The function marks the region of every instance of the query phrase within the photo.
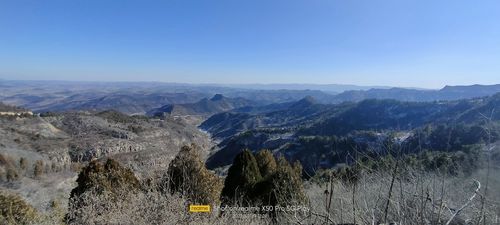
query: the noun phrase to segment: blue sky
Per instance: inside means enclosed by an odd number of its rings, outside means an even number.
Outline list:
[[[475,1],[451,0],[277,0],[225,0],[221,1],[189,0],[163,1],[89,0],[34,1],[14,0],[0,0],[0,79],[131,81],[150,81],[208,83],[330,83],[403,86],[438,88],[448,84],[485,84],[500,83],[500,1],[494,0]]]

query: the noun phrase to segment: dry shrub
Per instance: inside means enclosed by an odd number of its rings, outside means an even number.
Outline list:
[[[74,172],[79,173],[83,167],[82,163],[78,162],[71,162],[69,166],[70,171]]]
[[[81,195],[79,200],[86,203],[79,207],[69,212],[67,216],[69,225],[76,224],[124,224],[145,225],[156,224],[160,225],[183,224],[187,225],[190,224],[247,224],[270,224],[269,220],[265,218],[245,217],[230,214],[224,215],[219,215],[216,213],[192,213],[188,212],[188,200],[178,195],[172,195],[163,193],[159,191],[146,191],[133,194],[125,193],[116,201],[108,194],[99,194],[93,191],[89,191]],[[115,201],[110,204],[111,201]]]
[[[22,170],[26,170],[28,166],[28,163],[26,159],[27,158],[21,157],[19,161],[19,165]]]
[[[0,166],[13,166],[14,164],[12,158],[11,158],[8,156],[0,153]]]
[[[95,160],[89,163],[80,173],[76,181],[78,186],[72,190],[71,197],[77,197],[87,191],[93,189],[97,190],[97,193],[108,192],[116,194],[120,194],[120,192],[133,192],[140,189],[140,185],[139,181],[131,170],[122,166],[116,161],[112,159],[108,159],[104,165]]]
[[[0,224],[33,224],[37,217],[37,213],[35,209],[24,201],[22,198],[16,195],[12,194],[2,191],[0,191]]]
[[[18,180],[20,177],[20,173],[18,169],[14,160],[10,157],[6,155],[2,154],[0,154],[0,180],[3,180],[8,182],[12,182]]]
[[[35,178],[39,178],[43,175],[44,171],[44,164],[42,160],[37,160],[35,163],[34,168],[34,172],[33,170],[34,176]]]
[[[78,178],[78,186],[73,192],[70,202],[70,207],[66,217],[67,224],[134,224],[138,225],[163,224],[270,224],[267,219],[244,218],[239,215],[229,215],[219,216],[217,212],[207,213],[188,213],[188,205],[194,203],[193,199],[200,201],[207,200],[212,201],[213,197],[206,195],[206,190],[210,190],[208,186],[205,190],[202,185],[208,185],[212,182],[221,182],[213,179],[215,176],[205,169],[193,146],[183,148],[171,165],[168,173],[175,178],[183,177],[179,179],[172,179],[171,186],[179,188],[172,194],[165,191],[163,183],[158,181],[154,175],[143,179],[145,184],[136,184],[136,179],[132,178],[129,170],[114,162],[103,165],[93,162],[83,169]],[[192,190],[199,191],[193,195]],[[183,192],[184,188],[191,191]],[[218,198],[218,194],[211,193]],[[164,183],[166,178],[161,179]]]
[[[113,204],[118,204],[123,201],[130,199],[123,196],[131,196],[138,193],[141,187],[139,181],[131,170],[121,166],[116,160],[108,159],[104,165],[96,161],[90,162],[80,173],[76,181],[78,186],[72,190],[69,205],[69,209],[67,221],[70,223],[74,223],[75,221],[86,220],[84,216],[90,213],[79,210],[82,208],[93,207],[92,204],[96,204],[102,207],[107,207]],[[106,196],[105,201],[99,202],[90,202],[85,200],[90,195],[94,195],[96,199],[100,199],[101,195]],[[101,213],[100,211],[92,213]]]
[[[175,178],[182,179],[169,179],[170,186],[179,188],[171,194],[165,191],[164,178],[159,182],[155,176],[143,178],[145,184],[140,184],[141,188],[136,189],[135,180],[133,185],[126,184],[129,176],[129,171],[115,162],[111,164],[111,170],[104,165],[94,162],[83,169],[78,178],[78,186],[73,192],[66,220],[66,224],[135,224],[139,225],[154,224],[269,224],[270,220],[258,216],[233,214],[220,215],[216,212],[208,213],[188,213],[188,205],[205,201],[218,201],[221,186],[218,187],[219,192],[212,192],[211,195],[207,195],[213,187],[213,182],[218,183],[214,185],[222,185],[221,181],[207,170],[192,146],[183,148],[174,161],[169,169],[169,174]],[[212,185],[210,188],[204,185]]]
[[[19,179],[19,175],[16,169],[12,167],[8,167],[6,171],[6,178],[7,182],[11,182]]]
[[[209,204],[216,205],[220,204],[219,199],[222,187],[222,181],[214,174],[206,168],[200,156],[197,145],[183,146],[175,158],[170,164],[168,170],[168,176],[167,178],[169,186],[165,189],[169,189],[171,194],[178,193],[187,198],[191,202],[199,204]]]

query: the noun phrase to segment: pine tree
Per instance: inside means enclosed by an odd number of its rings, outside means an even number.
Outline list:
[[[269,150],[260,150],[255,156],[259,169],[260,172],[262,177],[267,177],[275,173],[277,168],[277,165],[273,155]]]
[[[229,169],[228,174],[225,180],[224,187],[221,194],[221,197],[223,204],[236,204],[240,199],[244,201],[239,203],[243,205],[247,205],[250,203],[249,200],[252,199],[251,192],[252,194],[254,185],[258,183],[262,178],[259,169],[258,165],[254,156],[249,150],[245,150],[236,156],[232,165]]]
[[[270,151],[262,150],[254,156],[249,150],[245,150],[235,157],[233,164],[228,171],[221,197],[224,204],[255,205],[294,205],[305,203],[306,199],[301,177],[302,171],[302,165],[297,161],[292,167],[285,158],[281,157],[276,160],[273,156]]]
[[[277,161],[277,169],[276,173],[272,177],[273,188],[272,192],[275,196],[275,204],[280,205],[289,205],[300,204],[305,203],[306,197],[303,186],[302,177],[301,179],[302,167],[299,161],[295,161],[293,168],[282,155]]]

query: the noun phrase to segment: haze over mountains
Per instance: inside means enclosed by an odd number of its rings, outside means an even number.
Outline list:
[[[359,91],[353,90],[344,92],[335,96],[333,102],[354,101],[358,101],[371,98],[378,99],[392,99],[404,101],[428,101],[449,100],[453,100],[478,97],[491,95],[500,91],[500,84],[495,85],[481,85],[459,86],[445,86],[444,88],[437,90],[423,90],[399,88],[379,89],[371,89],[364,91]]]
[[[201,85],[166,83],[138,82],[80,82],[58,81],[14,81],[0,80],[0,101],[9,104],[27,108],[36,112],[53,111],[72,111],[85,110],[96,111],[113,109],[128,114],[153,114],[160,111],[165,112],[193,113],[203,115],[209,115],[213,113],[246,106],[252,107],[296,101],[310,95],[317,101],[326,104],[346,102],[355,102],[370,98],[383,99],[393,99],[403,101],[423,101],[454,100],[492,95],[500,90],[500,85],[447,86],[439,90],[431,90],[396,88],[379,88],[348,85],[306,85],[297,84],[243,85]],[[226,105],[217,110],[210,103],[209,99],[218,93],[229,99],[236,99],[240,102],[247,101],[233,106]]]
[[[333,94],[339,93],[350,90],[358,90],[381,89],[392,88],[388,86],[364,86],[344,84],[285,84],[281,84],[275,83],[277,84],[237,84],[221,85],[227,87],[248,89],[267,90],[304,90],[308,89],[311,90],[317,90]],[[218,86],[215,83],[214,86]]]
[[[0,80],[0,87],[2,91],[0,95],[0,101],[10,104],[28,108],[36,112],[52,111],[85,110],[97,111],[110,109],[115,110],[128,114],[145,114],[149,111],[170,104],[178,104],[193,103],[205,98],[210,98],[217,94],[232,98],[241,98],[250,99],[259,104],[269,104],[277,102],[284,102],[298,100],[310,94],[318,99],[327,100],[332,96],[323,92],[314,90],[261,90],[239,89],[217,86],[167,83],[135,82],[111,82],[107,83],[99,82],[40,81],[12,81]]]
[[[236,98],[228,98],[220,94],[215,94],[211,99],[204,98],[194,103],[178,104],[172,104],[166,105],[148,112],[147,115],[154,116],[161,116],[165,115],[180,116],[192,115],[209,116],[218,113],[235,109],[259,104],[251,101],[240,97]]]

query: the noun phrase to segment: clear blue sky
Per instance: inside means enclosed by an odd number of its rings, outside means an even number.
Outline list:
[[[130,1],[122,0],[42,0],[0,0],[0,79],[94,80],[107,81],[153,81],[207,83],[343,83],[369,85],[411,86],[437,88],[447,84],[500,83],[500,0],[473,1],[469,0],[305,0],[223,0]]]

